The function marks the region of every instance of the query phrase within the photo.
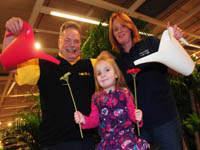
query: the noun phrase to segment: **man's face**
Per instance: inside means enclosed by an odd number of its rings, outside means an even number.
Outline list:
[[[80,47],[81,43],[80,36],[79,32],[76,29],[72,28],[68,28],[63,31],[63,33],[58,42],[58,44],[60,52],[68,62],[72,62],[76,60],[80,55]]]

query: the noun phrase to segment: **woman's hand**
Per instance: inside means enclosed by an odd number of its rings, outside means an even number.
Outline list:
[[[173,33],[174,37],[178,40],[182,38],[183,37],[183,33],[181,29],[175,24],[173,27]],[[169,30],[170,25],[169,21],[167,27]]]
[[[77,124],[80,124],[78,123],[82,124],[81,123],[84,124],[85,124],[85,119],[82,113],[78,111],[77,110],[74,114],[74,119]]]
[[[174,25],[173,29],[174,33],[174,37],[177,39],[179,39],[183,37],[183,33],[181,29],[176,25]]]
[[[135,115],[136,121],[140,121],[139,122],[142,120],[143,114],[141,110],[140,109],[136,109],[134,113]]]

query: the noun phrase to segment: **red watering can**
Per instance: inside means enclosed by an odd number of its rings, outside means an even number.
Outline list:
[[[60,61],[53,57],[40,50],[36,49],[34,46],[34,35],[31,26],[25,22],[24,21],[22,31],[19,36],[16,37],[8,46],[2,53],[0,56],[0,61],[4,68],[13,68],[17,66],[17,64],[19,64],[31,59],[35,58],[47,60],[59,65]],[[12,34],[10,33],[9,33],[10,35]]]

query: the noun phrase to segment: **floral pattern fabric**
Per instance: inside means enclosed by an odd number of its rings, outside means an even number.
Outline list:
[[[133,101],[133,100],[129,91],[125,89],[123,90],[116,89],[113,91],[109,91],[111,92],[107,93],[102,90],[102,91],[97,93],[93,96],[93,100],[95,104],[96,104],[99,111],[99,122],[98,130],[101,137],[101,140],[96,149],[99,150],[146,150],[150,148],[150,146],[148,142],[143,139],[139,139],[135,133],[134,131],[135,127],[135,125],[131,122],[136,120],[131,118],[128,111],[127,102],[129,101]]]

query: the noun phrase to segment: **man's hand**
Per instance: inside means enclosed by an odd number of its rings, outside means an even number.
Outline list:
[[[19,35],[21,33],[23,25],[23,20],[21,18],[15,17],[10,18],[8,21],[7,21],[5,25],[6,31],[11,33],[15,36]]]

